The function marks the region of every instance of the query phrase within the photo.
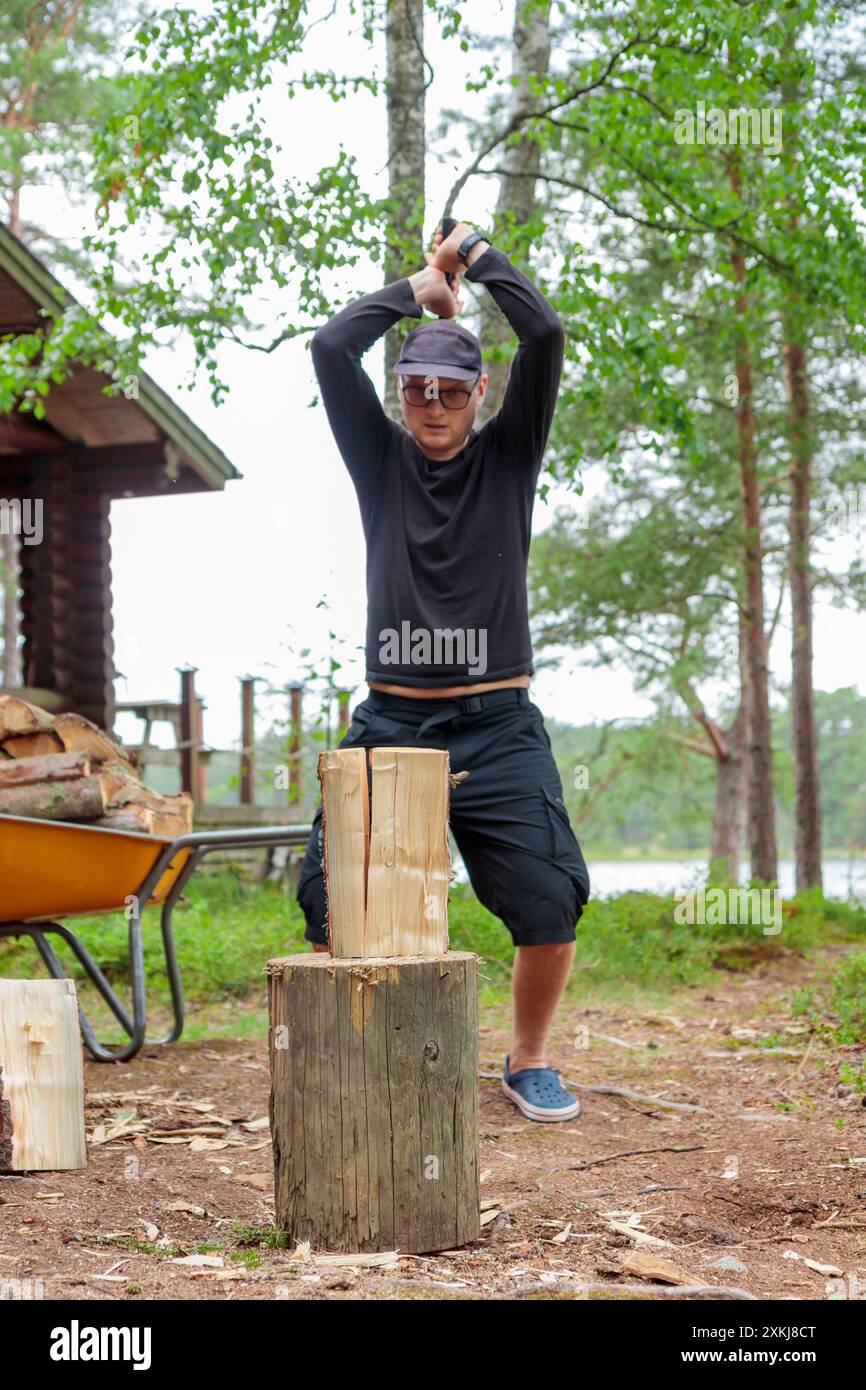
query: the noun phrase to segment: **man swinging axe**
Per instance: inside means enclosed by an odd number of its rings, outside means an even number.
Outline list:
[[[472,772],[451,794],[451,827],[477,898],[507,926],[517,948],[513,972],[513,1042],[503,1070],[503,1089],[525,1116],[538,1121],[573,1120],[581,1106],[548,1063],[547,1037],[573,961],[575,929],[590,892],[587,870],[563,802],[562,787],[540,710],[528,697],[533,665],[528,622],[526,576],[534,496],[562,376],[563,326],[544,296],[485,236],[460,223],[438,232],[424,269],[348,304],[312,337],[312,356],[330,426],[358,496],[367,547],[366,699],[356,706],[342,747],[410,746],[448,748],[452,767]],[[460,277],[486,286],[520,340],[500,409],[478,431],[474,423],[489,382],[478,339],[458,322]],[[396,367],[404,428],[387,417],[360,358],[401,317],[421,319],[425,308],[439,317],[410,331]],[[320,806],[296,889],[314,949],[327,950]]]

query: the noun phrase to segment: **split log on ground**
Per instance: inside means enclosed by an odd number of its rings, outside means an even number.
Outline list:
[[[688,1273],[670,1261],[648,1251],[639,1250],[629,1252],[623,1256],[623,1273],[674,1285],[691,1286],[701,1282],[692,1274]]]
[[[104,817],[107,807],[106,789],[100,776],[89,776],[61,782],[44,782],[29,786],[0,787],[0,814],[40,819],[78,821],[91,821]]]
[[[40,1171],[84,1168],[86,1164],[84,1113],[83,1061],[74,981],[68,980],[0,980],[0,1172]]]
[[[52,732],[47,731],[28,735],[19,735],[5,739],[2,744],[3,751],[9,757],[15,759],[26,759],[61,754],[64,750],[64,746],[58,737]]]
[[[55,716],[53,723],[53,731],[67,751],[83,751],[95,760],[108,763],[119,763],[128,775],[137,777],[138,773],[125,750],[111,739],[93,723],[82,716],[74,713],[66,713]]]
[[[91,771],[90,761],[86,754],[78,752],[60,753],[50,756],[16,759],[5,763],[0,763],[0,788],[15,786],[33,785],[42,782],[66,781],[77,778],[89,776]]]
[[[20,698],[6,695],[0,695],[0,742],[12,735],[28,735],[51,730],[53,725],[53,718],[49,713]]]
[[[371,749],[372,801],[364,954],[396,956],[443,952],[448,950],[447,906],[451,867],[448,833],[449,791],[449,758],[446,750],[391,748]]]
[[[360,748],[324,751],[318,758],[318,775],[322,791],[324,860],[329,945],[332,955],[356,957],[365,955],[365,917],[367,864],[369,844],[369,798],[366,750]]]
[[[271,1108],[277,1222],[293,1241],[310,1240],[314,1247],[337,1251],[398,1250],[409,1253],[454,1248],[479,1237],[476,957],[472,953],[452,952],[439,956],[397,957],[359,961],[333,959],[319,952],[269,961]]]

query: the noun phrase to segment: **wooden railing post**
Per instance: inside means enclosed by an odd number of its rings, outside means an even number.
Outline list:
[[[289,756],[289,798],[291,803],[297,803],[300,799],[302,786],[301,769],[302,719],[302,702],[303,686],[295,685],[290,688],[290,733]]]
[[[240,764],[240,800],[242,805],[254,805],[255,799],[254,691],[255,678],[248,675],[241,679],[241,741]]]
[[[197,668],[188,667],[180,669],[180,739],[181,761],[181,789],[192,796],[195,803],[205,799],[201,794],[199,746],[201,716],[195,692],[195,676]]]

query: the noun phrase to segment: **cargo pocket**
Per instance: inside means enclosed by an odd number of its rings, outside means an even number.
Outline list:
[[[570,823],[566,806],[558,789],[545,786],[542,790],[546,803],[551,835],[551,860],[570,877],[575,886],[581,910],[589,897],[589,880],[587,868],[578,842]]]

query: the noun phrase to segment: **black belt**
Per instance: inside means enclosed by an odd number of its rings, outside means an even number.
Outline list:
[[[432,727],[447,723],[465,714],[473,715],[490,706],[501,703],[529,704],[529,691],[523,687],[508,687],[466,697],[427,697],[414,699],[371,689],[369,700],[375,710],[399,712],[422,711],[428,715],[416,732],[417,737]]]

